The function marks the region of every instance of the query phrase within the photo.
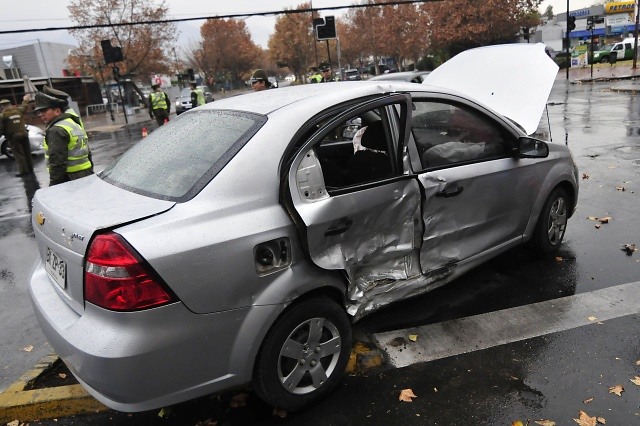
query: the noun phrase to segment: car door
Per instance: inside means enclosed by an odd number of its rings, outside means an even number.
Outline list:
[[[387,283],[420,275],[418,260],[422,231],[420,215],[421,201],[420,187],[415,177],[405,174],[402,158],[410,111],[410,97],[406,95],[391,95],[359,105],[319,126],[318,131],[304,143],[294,158],[288,172],[288,206],[293,215],[311,260],[320,268],[345,271],[349,279],[349,298],[356,301],[381,283]],[[373,127],[378,118],[382,125],[382,136],[386,142],[390,172],[383,176],[362,177],[360,171],[357,181],[349,178],[349,166],[359,154],[351,140],[354,123],[359,123],[363,127]],[[336,152],[346,152],[335,148],[338,143],[349,143],[349,158],[339,162],[335,160]],[[331,159],[324,154],[324,145],[331,145]],[[340,129],[349,129],[348,137],[344,138]],[[339,180],[335,176],[345,174]],[[378,153],[385,150],[380,147]]]
[[[417,175],[424,194],[422,213],[424,233],[420,256],[420,262],[423,273],[429,275],[442,273],[442,269],[470,261],[481,255],[505,249],[521,241],[539,185],[532,168],[527,168],[525,161],[512,158],[511,152],[516,136],[485,111],[448,99],[422,99],[414,97],[413,118],[411,127],[422,169]]]

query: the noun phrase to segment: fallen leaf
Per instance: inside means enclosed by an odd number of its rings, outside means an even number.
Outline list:
[[[512,426],[524,426],[522,422],[523,421],[517,420],[513,422],[512,421]]]
[[[412,402],[412,398],[416,398],[417,396],[413,393],[412,389],[402,389],[399,396],[399,401],[408,402]]]
[[[591,317],[586,318],[590,321],[594,322],[598,321],[597,317],[593,316],[589,316]]]
[[[606,424],[606,419],[602,417],[597,417],[597,422],[601,424]]]
[[[164,418],[169,416],[171,413],[171,409],[169,408],[164,407],[159,411],[158,416],[159,417]]]
[[[596,224],[595,227],[597,229],[599,229],[603,226],[600,224]]]
[[[243,407],[246,406],[246,403],[248,399],[248,394],[244,393],[240,393],[233,396],[230,402],[230,407],[233,408]]]
[[[587,219],[592,221],[596,221],[599,219],[596,217],[590,216],[588,217],[587,218]]]
[[[415,334],[411,334],[408,336],[409,340],[414,342],[417,341],[418,337],[419,336]]]
[[[613,165],[608,166],[609,169],[614,169],[618,167],[614,165]]]
[[[59,373],[58,376],[62,379],[64,379],[68,376],[64,373]]]
[[[638,360],[634,363],[639,366],[640,366],[640,360]]]
[[[602,217],[604,218],[600,218],[596,219],[601,223],[604,224],[609,223],[610,219],[611,220],[613,219],[610,217]]]
[[[630,379],[630,381],[636,385],[640,386],[640,378],[639,376],[635,376],[634,379]]]
[[[612,393],[618,395],[616,396],[621,396],[621,393],[624,392],[624,389],[622,385],[616,385],[614,386],[609,388],[609,393]]]
[[[587,404],[593,401],[595,399],[592,397],[589,398],[583,401],[584,404]]]
[[[583,180],[585,179],[589,179],[589,175],[585,173],[582,174],[582,178]]]
[[[6,423],[6,426],[18,426],[20,425],[20,421],[19,420],[16,420]]]
[[[588,416],[585,412],[581,410],[579,413],[579,419],[574,419],[575,422],[581,426],[596,426],[597,418]]]
[[[624,244],[621,250],[625,251],[628,256],[631,256],[633,253],[634,252],[638,250],[635,244]]]
[[[548,420],[541,420],[537,421],[534,421],[534,423],[542,426],[556,426],[556,424],[554,421]]]
[[[27,352],[31,352],[33,350],[33,346],[31,345],[29,345],[25,347],[24,346],[23,351]]]
[[[564,259],[560,256],[556,256],[555,258],[556,262],[562,262]]]
[[[285,410],[274,408],[272,414],[274,416],[276,416],[280,418],[286,418],[288,413],[287,412],[286,410]]]
[[[625,187],[616,187],[616,190],[624,192],[625,191]]]

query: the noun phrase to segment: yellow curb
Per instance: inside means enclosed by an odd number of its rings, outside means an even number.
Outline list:
[[[365,344],[363,342],[357,341],[354,345],[352,349],[346,369],[347,374],[353,374],[358,372],[380,367],[383,362],[382,356],[378,354]]]
[[[23,422],[34,421],[40,419],[49,419],[63,417],[78,414],[96,413],[108,410],[108,408],[89,395],[79,384],[32,390],[25,390],[32,381],[49,368],[58,360],[58,355],[52,354],[41,359],[36,365],[0,394],[0,424],[16,420]]]

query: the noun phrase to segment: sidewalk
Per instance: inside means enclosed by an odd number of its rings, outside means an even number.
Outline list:
[[[637,64],[637,69],[632,68],[632,61],[624,61],[613,64],[593,64],[593,72],[590,65],[582,67],[574,67],[569,69],[569,79],[571,83],[581,83],[616,80],[627,80],[640,77],[640,60]],[[558,71],[557,79],[566,78],[566,70],[562,69]]]

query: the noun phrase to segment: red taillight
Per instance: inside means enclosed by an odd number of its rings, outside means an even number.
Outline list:
[[[139,257],[122,237],[114,233],[96,236],[88,250],[85,268],[85,300],[109,310],[126,311],[137,310],[159,306],[173,301],[173,296],[166,291],[163,286],[145,266]]]

